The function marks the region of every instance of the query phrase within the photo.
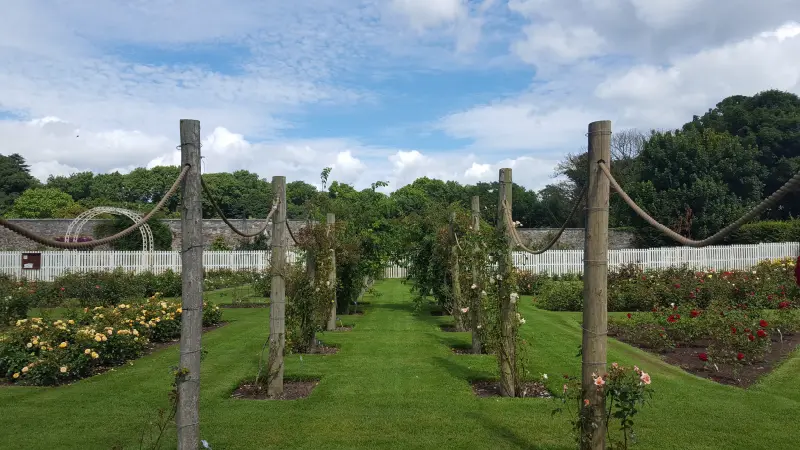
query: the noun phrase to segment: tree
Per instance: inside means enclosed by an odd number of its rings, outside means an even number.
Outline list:
[[[29,167],[22,156],[16,153],[6,156],[0,154],[0,213],[5,213],[22,193],[28,189],[40,186],[39,180],[30,175]]]
[[[168,225],[157,217],[152,219],[148,223],[152,231],[154,242],[154,250],[158,251],[171,250],[173,235]],[[102,238],[113,235],[131,226],[134,222],[126,216],[115,216],[112,219],[99,224],[94,228],[94,233],[98,238]],[[141,251],[143,245],[141,232],[137,230],[109,244],[112,249],[122,251]]]
[[[764,184],[763,196],[768,196],[779,188],[800,169],[800,97],[792,93],[775,90],[767,90],[752,96],[735,95],[724,99],[702,116],[694,116],[692,121],[684,125],[683,130],[704,130],[709,129],[720,133],[725,132],[737,137],[742,145],[746,147],[751,146],[757,149],[756,160],[763,168],[761,179]],[[794,193],[787,196],[782,202],[782,208],[776,208],[766,213],[766,217],[773,219],[784,219],[800,216],[800,195]]]
[[[764,169],[757,161],[758,150],[753,147],[746,147],[736,138],[726,133],[719,133],[709,129],[702,131],[691,129],[684,131],[653,133],[639,157],[641,168],[641,181],[631,184],[626,190],[635,202],[657,220],[685,236],[695,239],[705,238],[732,222],[762,198]],[[657,245],[672,244],[638,217],[633,222],[637,227],[641,245]]]
[[[79,208],[70,195],[53,188],[35,188],[24,191],[14,202],[12,207],[8,212],[8,217],[17,218],[37,219],[58,218],[63,216],[61,215],[68,212],[74,217],[73,213],[76,211],[80,212]]]

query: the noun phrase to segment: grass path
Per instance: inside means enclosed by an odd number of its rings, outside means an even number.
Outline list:
[[[216,449],[511,449],[572,449],[567,416],[551,416],[551,399],[477,399],[466,379],[495,376],[497,369],[493,356],[453,355],[448,346],[469,343],[468,333],[443,333],[437,326],[452,319],[413,314],[407,288],[395,280],[379,284],[380,296],[364,298],[371,303],[365,315],[345,318],[345,323],[356,325],[352,332],[321,333],[322,341],[342,347],[337,355],[287,356],[287,375],[320,376],[322,381],[307,400],[274,402],[233,399],[229,395],[241,380],[255,376],[260,348],[267,335],[268,309],[226,309],[223,318],[231,323],[202,337],[208,353],[201,367],[201,435]],[[765,380],[747,391],[721,385],[689,375],[629,346],[611,340],[609,361],[639,365],[652,374],[657,399],[637,420],[641,449],[792,449],[800,439],[800,428],[795,425],[800,412],[800,358],[797,354]],[[0,387],[0,449],[109,449],[116,444],[135,450],[143,424],[155,418],[156,408],[166,406],[170,380],[170,366],[177,362],[177,346],[158,352],[111,372],[60,388]],[[581,337],[575,314],[537,311],[526,300],[520,309],[527,322],[521,332],[533,343],[532,356],[537,372],[547,372],[554,383],[562,372],[578,373],[580,364],[575,355]],[[169,428],[165,448],[174,448],[174,428]]]

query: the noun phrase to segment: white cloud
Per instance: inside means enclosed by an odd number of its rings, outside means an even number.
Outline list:
[[[524,30],[526,38],[515,43],[513,47],[514,52],[525,62],[541,67],[551,63],[562,64],[576,61],[603,53],[605,44],[604,39],[595,32],[591,27],[583,26],[568,27],[556,22],[550,22],[545,24],[534,24],[526,26]]]
[[[796,59],[800,52],[800,25],[791,23],[749,39],[672,60],[666,67],[639,65],[614,75],[597,86],[595,93],[598,99],[620,106],[622,119],[637,122],[645,126],[677,126],[689,120],[693,114],[701,114],[725,97],[738,94],[751,95],[763,90],[776,89],[800,93],[800,60]]]
[[[444,24],[450,24],[464,17],[468,13],[464,0],[392,0],[391,5],[395,11],[407,17],[413,28],[420,31],[430,27],[435,27]]]

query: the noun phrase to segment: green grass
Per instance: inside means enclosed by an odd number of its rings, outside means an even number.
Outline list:
[[[203,336],[203,346],[209,352],[202,364],[201,433],[216,449],[379,449],[485,449],[574,449],[566,415],[551,416],[552,399],[481,399],[474,397],[467,379],[496,376],[497,369],[493,356],[452,355],[449,345],[469,343],[468,333],[443,333],[437,326],[452,319],[428,314],[413,315],[407,288],[395,280],[378,284],[380,296],[364,299],[372,302],[364,316],[345,318],[356,326],[352,332],[320,334],[324,342],[342,347],[337,355],[287,356],[286,375],[322,377],[319,385],[308,399],[293,401],[255,401],[229,398],[239,381],[255,377],[260,349],[268,333],[268,309],[225,310],[223,318],[231,323]],[[652,374],[656,398],[636,419],[639,441],[635,449],[796,448],[800,430],[795,424],[800,411],[800,358],[797,354],[755,386],[747,390],[724,386],[689,375],[643,352],[612,340],[609,344],[609,361],[638,365]],[[156,409],[167,405],[171,366],[177,362],[177,347],[168,348],[105,374],[59,388],[0,387],[0,449],[44,449],[59,448],[110,449],[115,443],[138,449],[137,437],[144,423],[155,418]],[[538,311],[524,301],[520,312],[527,321],[521,333],[533,343],[532,355],[536,372],[548,373],[556,387],[561,373],[579,374],[580,362],[575,356],[580,339],[579,314]],[[165,448],[174,448],[174,428],[169,428]]]

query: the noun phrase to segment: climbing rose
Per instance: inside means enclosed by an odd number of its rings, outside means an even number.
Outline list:
[[[698,356],[701,361],[707,361],[708,359],[708,355],[705,353],[700,353]]]

